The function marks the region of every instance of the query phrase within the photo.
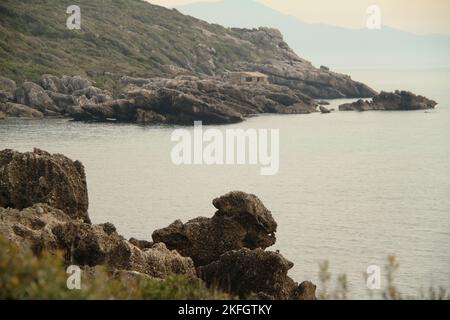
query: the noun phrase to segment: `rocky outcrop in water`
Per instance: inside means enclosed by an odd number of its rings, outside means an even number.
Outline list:
[[[287,275],[293,264],[277,252],[264,251],[264,249],[274,244],[276,240],[275,235],[277,225],[270,212],[256,196],[242,192],[232,192],[214,200],[213,204],[218,210],[212,218],[199,217],[184,224],[178,220],[168,227],[154,232],[152,237],[155,242],[163,242],[171,249],[175,249],[183,255],[191,257],[196,265],[199,277],[210,287],[217,288],[241,297],[248,297],[254,295],[261,299],[315,299],[315,286],[307,281],[299,285]]]
[[[179,76],[173,79],[159,78],[148,79],[124,77],[120,80],[124,91],[113,100],[112,94],[96,87],[89,80],[78,77],[43,75],[38,84],[26,81],[15,90],[13,101],[7,100],[8,104],[1,107],[11,112],[1,111],[8,117],[67,116],[79,121],[96,121],[101,122],[112,121],[143,124],[169,124],[192,125],[194,121],[202,121],[206,124],[219,124],[242,122],[246,117],[262,113],[301,114],[316,112],[316,102],[298,90],[293,90],[288,87],[271,84],[257,85],[235,85],[223,79],[209,77]],[[16,102],[13,109],[11,102]]]
[[[331,113],[331,112],[332,111],[327,108],[323,106],[319,106],[319,110],[322,114],[326,114]]]
[[[378,95],[374,97],[372,101],[359,100],[353,103],[344,104],[338,107],[340,111],[368,111],[372,110],[395,111],[422,110],[433,109],[437,104],[436,102],[425,97],[406,91],[396,91],[394,92],[382,92]]]
[[[73,161],[62,155],[52,155],[44,151],[35,148],[33,152],[22,153],[11,150],[6,150],[0,151],[0,207],[8,207],[22,209],[29,207],[36,203],[45,203],[53,207],[61,210],[74,219],[79,219],[89,223],[88,208],[88,197],[85,173],[83,165],[78,161]]]
[[[265,299],[288,300],[311,300],[315,299],[315,286],[306,282],[299,285],[290,278],[287,274],[289,269],[293,268],[293,264],[278,253],[267,251],[260,249],[250,250],[245,248],[240,250],[230,251],[224,254],[217,260],[208,265],[197,268],[199,275],[209,286],[219,288],[244,298],[255,294],[261,298]]]
[[[25,82],[16,89],[15,95],[17,103],[28,106],[39,111],[47,116],[55,116],[60,113],[60,109],[56,106],[54,102],[48,95],[43,88],[36,84],[32,82]]]
[[[240,192],[232,192],[214,200],[213,204],[218,210],[212,218],[201,217],[191,220],[184,224],[178,220],[166,228],[155,231],[152,236],[154,242],[164,242],[168,248],[176,250],[181,254],[192,258],[196,266],[202,266],[219,259],[221,255],[229,251],[244,248],[254,249],[259,248],[266,248],[274,244],[276,240],[275,235],[277,225],[271,214],[256,196]]]

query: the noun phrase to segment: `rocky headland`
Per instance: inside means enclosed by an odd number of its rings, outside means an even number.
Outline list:
[[[173,78],[136,78],[124,76],[119,79],[121,91],[115,95],[107,90],[96,87],[92,81],[78,76],[70,77],[66,76],[60,77],[44,74],[37,83],[25,82],[17,86],[13,80],[2,78],[0,84],[0,92],[3,100],[0,100],[0,112],[6,117],[37,118],[50,117],[67,117],[77,121],[87,121],[104,122],[111,121],[142,124],[167,124],[192,125],[194,121],[202,121],[206,124],[224,124],[240,122],[253,115],[265,113],[290,114],[306,114],[319,111],[317,101],[304,93],[305,88],[272,83],[253,85],[244,85],[234,84],[224,79],[202,76],[177,76]]]
[[[109,266],[118,274],[131,272],[136,276],[164,279],[175,274],[201,279],[210,287],[240,297],[254,296],[263,299],[315,299],[316,286],[307,281],[299,284],[287,275],[293,264],[279,253],[264,250],[275,243],[276,223],[270,212],[256,196],[242,192],[232,192],[214,200],[213,204],[218,210],[212,218],[196,218],[184,224],[180,221],[153,233],[153,241],[132,239],[128,240],[121,236],[112,223],[92,224],[89,219],[86,180],[83,165],[62,155],[53,155],[41,150],[36,149],[32,152],[21,153],[10,150],[0,151],[0,235],[21,248],[30,248],[37,256],[42,252],[62,252],[66,263],[78,265],[89,272],[90,268],[101,265]]]
[[[375,110],[388,111],[399,111],[422,110],[434,109],[437,104],[438,103],[423,96],[413,94],[413,93],[406,91],[400,91],[398,90],[394,92],[382,92],[370,101],[361,99],[353,103],[345,104],[339,106],[339,111],[371,111]]]

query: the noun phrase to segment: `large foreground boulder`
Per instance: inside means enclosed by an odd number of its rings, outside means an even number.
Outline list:
[[[78,161],[73,161],[62,155],[56,154],[52,155],[44,151],[35,148],[33,152],[22,153],[7,149],[0,152],[0,207],[23,209],[31,206],[37,203],[45,203],[53,207],[61,210],[72,218],[89,222],[88,209],[88,197],[85,172],[82,164]]]
[[[178,220],[166,228],[155,231],[152,235],[154,242],[164,242],[169,249],[175,249],[181,254],[192,258],[196,266],[205,265],[219,259],[222,254],[229,251],[244,248],[254,249],[259,248],[266,248],[274,244],[276,240],[275,234],[277,225],[270,212],[256,196],[242,192],[232,192],[214,200],[213,204],[218,210],[212,218],[200,217],[189,221],[185,224]]]
[[[34,206],[21,210],[0,208],[0,235],[14,243],[20,247],[31,248],[34,253],[38,254],[44,250],[49,252],[62,251],[67,264],[92,267],[99,265],[107,265],[116,270],[127,270],[141,273],[156,278],[165,278],[171,275],[180,274],[195,277],[196,272],[191,258],[182,257],[175,251],[168,250],[164,244],[156,244],[145,250],[138,248],[119,235],[113,225],[109,223],[93,225],[72,219],[62,211],[44,204],[35,204]]]
[[[239,250],[227,252],[221,256],[219,260],[198,268],[199,276],[211,287],[220,289],[243,298],[248,298],[255,294],[260,298],[282,300],[294,299],[299,300],[308,300],[315,299],[315,286],[306,282],[299,285],[292,280],[287,274],[289,269],[293,268],[293,263],[284,258],[283,256],[275,252],[264,251],[261,249],[250,250],[245,248]]]
[[[344,104],[339,106],[339,111],[369,111],[374,110],[397,111],[422,110],[433,109],[438,103],[425,97],[406,91],[396,91],[394,92],[382,92],[378,95],[374,97],[372,101],[359,100],[353,103]]]

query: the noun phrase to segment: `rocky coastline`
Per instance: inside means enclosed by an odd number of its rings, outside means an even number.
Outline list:
[[[145,125],[191,125],[196,121],[201,121],[205,124],[225,124],[238,123],[253,115],[268,113],[285,114],[307,114],[315,112],[330,113],[322,101],[317,101],[304,93],[305,88],[290,87],[287,83],[279,84],[237,85],[224,80],[210,77],[188,76],[178,76],[174,78],[136,78],[124,76],[119,79],[121,90],[114,95],[109,91],[96,87],[92,81],[78,76],[71,77],[67,76],[59,77],[45,74],[37,83],[25,82],[17,86],[14,81],[0,77],[0,119],[11,117],[39,119],[46,117],[65,117],[76,121],[95,122],[110,122],[133,123]],[[359,100],[353,103],[340,105],[339,111],[396,110],[420,110],[434,108],[437,103],[424,97],[405,91],[397,91],[393,93],[383,92],[374,96],[372,101]]]
[[[305,300],[315,299],[316,286],[308,281],[298,284],[287,275],[293,264],[279,253],[265,250],[275,243],[277,224],[270,212],[256,196],[242,192],[231,192],[212,201],[217,210],[212,218],[199,217],[183,224],[180,220],[163,229],[154,231],[151,241],[123,238],[111,223],[92,224],[89,217],[86,178],[83,165],[57,153],[53,155],[38,149],[24,153],[6,149],[0,152],[0,235],[18,247],[30,249],[37,255],[43,252],[62,252],[67,265],[78,265],[88,272],[93,267],[105,265],[115,270],[117,274],[132,272],[134,276],[161,279],[176,275],[202,279],[207,286],[241,298],[252,296],[262,299]]]
[[[406,91],[400,91],[398,90],[394,92],[381,92],[378,96],[373,97],[372,101],[364,100],[361,99],[353,103],[345,104],[339,106],[339,111],[400,111],[425,110],[434,109],[437,104],[438,103],[425,97]]]

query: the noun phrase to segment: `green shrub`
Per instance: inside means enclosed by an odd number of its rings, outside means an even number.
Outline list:
[[[169,300],[173,299],[182,300],[225,299],[226,295],[217,293],[207,289],[202,282],[198,279],[181,276],[174,276],[164,280],[151,279],[144,276],[129,275],[120,273],[116,274],[104,267],[97,267],[93,269],[86,269],[82,273],[80,290],[69,290],[67,286],[68,277],[61,253],[53,254],[44,252],[38,258],[28,250],[24,250],[19,248],[0,237],[0,299],[68,300],[73,299],[116,299],[121,300],[130,299]]]

